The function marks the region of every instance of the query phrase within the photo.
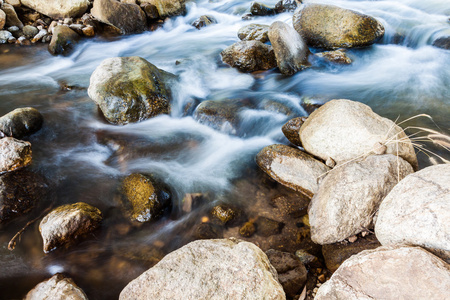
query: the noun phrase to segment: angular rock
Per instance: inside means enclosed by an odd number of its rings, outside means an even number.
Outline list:
[[[257,231],[256,233],[261,236],[268,237],[274,235],[280,234],[285,224],[269,218],[259,216],[255,222],[256,227]]]
[[[220,226],[215,224],[209,223],[202,223],[197,226],[195,230],[194,237],[196,239],[215,239],[222,238],[223,236],[223,228]]]
[[[73,49],[75,45],[81,37],[77,33],[68,27],[63,25],[58,25],[53,30],[53,34],[52,38],[48,47],[49,51],[52,55],[57,55],[61,54],[64,55],[68,55]]]
[[[372,225],[374,215],[383,199],[400,180],[413,171],[412,167],[401,158],[389,154],[387,155],[374,155],[339,166],[330,171],[322,182],[317,192],[311,201],[308,212],[311,229],[311,238],[315,243],[323,245],[338,242],[361,232]]]
[[[307,117],[298,117],[290,120],[282,126],[282,131],[286,138],[293,144],[297,146],[302,146],[301,141],[299,136],[299,132],[300,128],[305,121],[306,121]]]
[[[305,284],[307,279],[307,271],[305,267],[298,257],[292,254],[271,249],[265,252],[269,260],[272,265],[276,270],[278,274],[278,279],[281,285],[282,285],[287,297],[292,298],[297,294],[301,292],[301,290]]]
[[[23,300],[42,300],[59,299],[82,300],[89,300],[83,290],[78,287],[71,278],[66,278],[63,274],[57,273],[49,279],[38,284],[31,290],[28,293]]]
[[[13,6],[9,4],[5,3],[2,4],[1,8],[6,15],[6,20],[5,27],[17,26],[20,30],[21,29],[25,26],[23,24],[18,17],[16,12]]]
[[[119,298],[121,300],[131,299],[135,300],[144,299],[276,299],[286,299],[282,288],[277,279],[277,274],[264,253],[254,244],[233,239],[226,240],[205,240],[195,241],[167,255],[156,265],[128,284],[122,291]]]
[[[199,29],[203,27],[208,26],[212,24],[217,23],[217,21],[211,16],[204,15],[200,17],[197,20],[192,23],[192,26],[197,27],[195,28]]]
[[[380,144],[386,146],[385,154],[391,154],[398,155],[410,163],[416,171],[418,167],[417,158],[413,146],[402,129],[393,122],[374,113],[370,107],[364,104],[354,101],[343,99],[338,100],[332,100],[326,103],[312,113],[301,127],[299,133],[302,144],[306,151],[326,161],[328,158],[332,158],[338,165],[350,160],[373,153],[378,150]]]
[[[77,17],[82,15],[87,9],[89,5],[89,0],[21,0],[22,4],[37,11],[54,19],[72,17]]]
[[[6,15],[4,11],[0,9],[0,30],[3,30],[4,27],[6,22]]]
[[[14,36],[8,31],[4,30],[0,30],[0,44],[8,43],[8,40]]]
[[[44,179],[40,176],[34,173],[24,170],[17,170],[19,171],[9,172],[0,176],[0,224],[8,221],[27,213],[37,205],[39,201],[40,201],[46,197],[48,187]]]
[[[166,210],[168,210],[171,206],[171,197],[167,188],[162,184],[154,180],[150,175],[136,174],[131,174],[123,180],[122,190],[127,201],[126,206],[130,212],[131,219],[141,222],[145,222],[155,220],[162,216]]]
[[[255,226],[253,222],[246,222],[239,230],[239,234],[243,237],[251,237],[256,231],[256,230]]]
[[[146,15],[149,22],[152,22],[160,18],[157,7],[153,5],[148,3],[145,3],[141,5],[141,7]]]
[[[374,18],[357,12],[332,5],[309,3],[302,6],[302,8],[294,13],[293,20],[294,27],[305,40],[308,46],[330,49],[358,47],[362,47],[370,45],[382,38],[384,34],[384,28],[382,24]]]
[[[37,109],[30,107],[20,108],[16,109],[1,117],[0,118],[0,131],[1,131],[8,136],[11,136],[20,139],[24,137],[32,134],[38,131],[42,126],[44,120],[43,117]]]
[[[450,261],[450,163],[428,167],[404,178],[386,197],[381,204],[379,210],[375,228],[375,232],[377,237],[383,245],[405,244],[422,246]]]
[[[255,16],[262,16],[273,15],[277,12],[272,8],[271,8],[264,4],[256,2],[253,2],[250,8],[250,13]]]
[[[157,9],[159,15],[161,19],[165,19],[166,17],[170,17],[174,16],[183,15],[186,13],[186,6],[185,4],[186,0],[141,0],[140,4],[147,3],[154,5]]]
[[[171,93],[168,87],[168,80],[174,76],[164,71],[159,69],[144,59],[139,57],[117,57],[104,60],[96,69],[91,76],[88,91],[89,97],[98,104],[108,122],[115,124],[123,125],[128,123],[137,122],[162,114],[168,114],[170,110]]]
[[[316,56],[324,59],[332,63],[338,64],[347,65],[352,63],[352,61],[346,54],[344,50],[335,50],[333,51],[329,51],[318,53],[317,52]]]
[[[262,43],[258,41],[240,41],[228,47],[221,52],[222,60],[226,63],[242,72],[251,72],[270,69],[276,67],[276,61],[274,52],[271,46]]]
[[[436,47],[448,50],[450,50],[450,36],[446,36],[448,37],[441,37],[433,41],[432,45]]]
[[[353,256],[344,262],[329,280],[320,287],[315,298],[317,300],[323,300],[346,299],[350,300],[365,299],[447,299],[450,288],[450,266],[430,253],[418,247],[380,247],[374,250],[367,250]]]
[[[81,202],[73,204],[69,204],[58,207],[54,209],[44,217],[40,223],[39,228],[43,241],[43,249],[45,253],[48,253],[63,245],[71,243],[76,239],[95,230],[99,226],[102,219],[102,215],[100,210],[88,204]]]
[[[31,144],[25,141],[21,141],[11,137],[6,137],[1,139],[0,140],[0,174],[7,172],[13,171],[31,164],[32,158]]]
[[[309,66],[308,57],[310,53],[309,49],[301,36],[290,26],[283,22],[278,21],[271,24],[268,32],[268,36],[273,48],[278,66],[282,74],[287,75],[291,75],[304,69]]]
[[[114,26],[120,30],[121,34],[126,34],[142,32],[146,29],[147,23],[145,14],[139,6],[135,4],[122,3],[115,0],[95,0],[91,13],[98,20],[106,24]]]
[[[322,249],[322,253],[325,261],[326,266],[330,272],[335,272],[343,262],[352,256],[363,251],[377,248],[381,245],[373,234],[363,238],[358,238],[355,242],[351,243],[338,243],[323,245]]]
[[[234,208],[224,205],[216,205],[211,211],[211,215],[219,220],[223,224],[225,224],[231,221],[235,218],[237,217],[238,213]]]
[[[282,184],[294,190],[298,191],[311,198],[318,191],[319,187],[318,181],[320,177],[325,175],[330,169],[325,165],[308,154],[298,149],[279,144],[276,144],[265,147],[257,154],[256,159],[258,166],[272,178]]]
[[[280,0],[280,1],[276,3],[275,8],[276,13],[291,12],[295,11],[298,5],[297,0]],[[301,0],[298,0],[298,2],[302,3]]]
[[[198,105],[194,112],[193,116],[199,123],[204,124],[222,132],[229,134],[237,134],[238,132],[240,121],[239,115],[239,111],[244,107],[244,103],[240,101],[228,100],[219,100],[215,101],[211,100],[207,100]]]
[[[248,41],[252,40],[259,41],[263,43],[267,42],[269,41],[268,32],[269,26],[267,25],[254,24],[250,24],[246,26],[245,26],[240,29],[239,28],[238,35],[239,39],[243,41]]]

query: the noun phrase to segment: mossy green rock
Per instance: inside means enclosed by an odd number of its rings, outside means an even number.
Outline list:
[[[170,106],[171,94],[168,85],[168,81],[175,76],[159,69],[141,57],[134,57],[117,57],[104,60],[96,69],[91,76],[90,83],[88,90],[89,97],[98,104],[108,122],[115,124],[123,125],[128,123],[137,122],[162,114],[168,114],[170,111]]]
[[[98,228],[102,219],[102,214],[100,210],[88,204],[81,202],[65,205],[56,208],[53,210],[43,218],[39,226],[39,230],[43,239],[44,244],[43,249],[45,253],[47,253],[63,245],[71,243],[76,239]]]
[[[150,175],[138,174],[131,174],[123,180],[122,189],[123,193],[126,199],[126,207],[130,214],[131,219],[143,222],[151,221],[161,217],[166,210],[171,207],[171,198],[167,188],[160,183],[156,182]]]
[[[357,12],[332,5],[318,4],[311,3],[303,5],[301,9],[295,12],[293,18],[293,23],[294,27],[306,41],[309,46],[329,49],[359,47],[367,46],[372,44],[383,37],[385,31],[383,25],[374,18]]]

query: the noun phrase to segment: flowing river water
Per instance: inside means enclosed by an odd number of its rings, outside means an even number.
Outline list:
[[[0,116],[18,107],[34,106],[43,114],[45,121],[43,128],[29,139],[33,147],[32,170],[45,176],[52,188],[52,197],[31,214],[0,228],[0,299],[19,299],[37,283],[57,272],[66,272],[85,290],[90,299],[114,299],[125,285],[153,264],[151,257],[158,257],[187,243],[193,227],[204,214],[206,208],[183,214],[180,201],[185,193],[210,193],[212,199],[250,205],[251,192],[238,186],[244,180],[262,180],[254,161],[255,155],[265,146],[275,143],[288,143],[281,131],[281,126],[293,116],[307,116],[303,103],[322,103],[327,100],[344,98],[363,102],[385,118],[404,120],[418,114],[427,114],[433,117],[434,123],[427,118],[418,118],[404,125],[428,127],[448,134],[450,123],[450,52],[430,45],[436,38],[450,35],[450,6],[447,1],[437,0],[346,1],[334,0],[319,1],[356,10],[373,16],[382,22],[386,30],[384,38],[372,47],[348,50],[348,54],[354,61],[350,66],[317,65],[287,78],[273,70],[256,74],[244,74],[223,64],[220,58],[220,51],[238,40],[236,31],[250,23],[269,24],[277,20],[292,24],[292,12],[245,21],[240,18],[250,6],[250,1],[201,0],[189,3],[187,14],[167,21],[162,28],[155,31],[106,40],[101,38],[87,39],[80,43],[69,57],[51,57],[45,45],[23,48],[6,45],[0,45]],[[159,116],[140,123],[121,126],[108,125],[87,93],[90,75],[103,59],[118,56],[141,56],[160,68],[180,76],[175,88],[171,116]],[[9,240],[29,220],[51,204],[58,205],[84,201],[99,208],[104,214],[102,229],[89,239],[70,248],[44,255],[37,222],[26,231],[16,249],[11,252],[6,248]],[[134,172],[149,172],[159,175],[171,188],[176,202],[171,216],[154,223],[131,229],[123,221],[117,200],[117,189],[124,176]],[[191,99],[213,100],[245,98],[258,102],[266,100],[283,104],[292,113],[288,116],[275,110],[265,110],[258,106],[241,111],[242,124],[238,135],[228,135],[196,122],[191,115],[184,115],[183,108]],[[198,30],[189,24],[202,15],[212,15],[218,23]],[[433,162],[425,155],[419,154],[420,168],[426,167]],[[431,143],[429,149],[449,159],[450,155]],[[277,1],[261,1],[273,7]],[[63,85],[71,86],[71,90],[61,89]]]

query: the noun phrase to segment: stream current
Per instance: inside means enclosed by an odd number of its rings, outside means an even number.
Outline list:
[[[254,74],[244,74],[223,64],[220,58],[220,51],[238,40],[237,32],[241,27],[253,23],[270,25],[273,21],[282,21],[292,25],[292,12],[242,21],[241,16],[249,9],[250,1],[199,0],[188,4],[188,14],[167,21],[162,28],[155,31],[106,40],[101,38],[87,39],[80,43],[69,57],[52,57],[45,46],[21,47],[0,44],[0,116],[18,107],[35,107],[43,114],[45,121],[43,128],[29,138],[33,148],[33,162],[31,170],[44,176],[51,184],[52,196],[31,213],[0,228],[0,299],[20,299],[36,284],[57,272],[67,273],[87,294],[90,299],[115,299],[125,285],[153,264],[151,257],[157,257],[182,246],[190,240],[189,234],[212,204],[208,203],[189,213],[182,212],[181,202],[185,193],[209,193],[213,201],[224,201],[245,206],[252,192],[237,191],[237,183],[250,177],[262,177],[254,161],[255,155],[265,146],[275,143],[288,143],[281,131],[281,126],[292,117],[307,116],[304,103],[321,104],[328,100],[345,98],[365,103],[381,116],[400,121],[418,114],[427,114],[433,117],[434,123],[426,118],[416,118],[403,126],[424,126],[448,134],[450,123],[450,52],[430,45],[436,38],[450,36],[450,5],[448,1],[436,0],[355,1],[325,0],[319,1],[363,12],[381,20],[386,30],[384,38],[372,47],[348,50],[348,54],[354,61],[350,66],[318,65],[286,78],[275,70]],[[117,56],[140,56],[162,69],[178,75],[180,80],[174,88],[171,114],[124,126],[115,126],[106,123],[94,102],[87,95],[90,75],[103,59]],[[52,203],[59,205],[82,201],[98,207],[104,214],[102,229],[86,240],[73,247],[44,254],[37,223],[28,228],[15,250],[11,252],[7,249],[8,242],[18,230]],[[151,172],[164,180],[171,188],[175,202],[172,214],[157,222],[130,229],[123,219],[117,199],[117,190],[123,177],[135,172]],[[240,98],[280,103],[292,113],[288,116],[276,110],[264,110],[258,106],[241,111],[242,124],[238,135],[229,135],[196,122],[191,115],[184,115],[184,108],[191,99],[213,100]],[[211,15],[218,23],[198,30],[189,24],[202,15]],[[418,154],[421,169],[433,162],[423,154]],[[429,143],[429,149],[449,159],[450,154]],[[273,7],[277,1],[261,1]],[[63,85],[74,87],[69,90],[61,89]]]

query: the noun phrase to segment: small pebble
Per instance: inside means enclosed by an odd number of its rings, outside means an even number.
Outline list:
[[[322,283],[325,282],[325,278],[326,279],[324,274],[320,274],[322,275],[318,276],[318,279],[321,283],[319,283],[318,286],[322,285],[320,284]]]
[[[354,243],[357,239],[357,238],[356,234],[355,236],[349,237],[348,240],[350,243]]]

